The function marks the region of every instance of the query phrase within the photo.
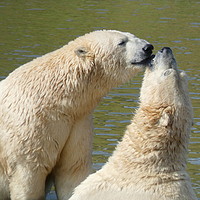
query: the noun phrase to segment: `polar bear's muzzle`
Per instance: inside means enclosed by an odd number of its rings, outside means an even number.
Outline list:
[[[131,64],[138,65],[138,64],[141,65],[148,65],[155,56],[156,55],[152,55],[153,49],[154,49],[153,45],[148,43],[148,44],[145,45],[142,49],[141,57],[144,58],[140,61],[136,61],[136,60],[131,63]]]
[[[177,67],[177,66],[175,58],[172,51],[169,47],[164,47],[159,51],[158,51],[154,59],[151,60],[151,68],[161,70],[163,71],[169,69],[175,69],[176,71]]]

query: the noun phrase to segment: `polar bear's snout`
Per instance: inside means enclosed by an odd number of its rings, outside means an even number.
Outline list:
[[[172,52],[171,48],[167,47],[163,47],[160,51],[158,51],[154,59],[153,60],[152,58],[151,65],[154,69],[162,70],[161,71],[169,69],[175,69],[176,71],[177,67],[177,66],[175,58],[173,54],[173,50]]]
[[[144,44],[144,45],[139,52],[139,54],[138,58],[137,58],[130,63],[136,65],[138,64],[141,65],[148,65],[155,56],[156,55],[151,54],[153,53],[154,46],[152,44],[148,43]]]

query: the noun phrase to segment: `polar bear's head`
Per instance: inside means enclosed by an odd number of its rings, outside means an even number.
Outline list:
[[[76,59],[82,66],[86,72],[90,73],[90,75],[96,75],[102,79],[107,79],[108,85],[110,81],[112,86],[119,84],[128,80],[134,75],[138,72],[142,70],[152,58],[152,54],[153,46],[146,41],[138,38],[135,36],[129,33],[111,30],[105,30],[101,31],[95,31],[80,37],[69,44],[74,46],[74,54],[73,59]],[[99,81],[96,79],[97,83]]]
[[[141,97],[140,97],[142,102],[147,101],[152,103],[153,102],[161,103],[165,102],[169,104],[170,103],[181,95],[181,96],[185,94],[185,90],[187,90],[187,77],[184,71],[182,71],[178,70],[175,58],[174,57],[172,51],[169,47],[165,47],[157,53],[154,59],[152,59],[151,63],[146,69],[143,82],[142,84],[141,93]]]
[[[192,118],[191,113],[191,106],[189,97],[187,76],[184,71],[178,70],[177,66],[176,61],[173,54],[171,49],[169,47],[165,47],[157,53],[155,57],[151,62],[151,64],[146,69],[141,89],[140,102],[141,100],[141,107],[144,107],[152,111],[153,114],[157,113],[157,117],[161,116],[160,117],[160,121],[163,125],[167,125],[169,123],[170,119],[174,119],[174,117],[185,117],[185,120]]]

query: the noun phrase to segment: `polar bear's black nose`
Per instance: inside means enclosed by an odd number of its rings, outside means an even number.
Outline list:
[[[154,49],[153,45],[149,44],[147,44],[142,48],[144,52],[148,55],[151,55],[152,53],[153,48]]]
[[[171,53],[172,55],[172,50],[168,47],[164,47],[161,49],[161,53],[166,52],[167,53]]]

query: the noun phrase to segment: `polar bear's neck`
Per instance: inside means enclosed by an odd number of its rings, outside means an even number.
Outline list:
[[[113,156],[110,160],[111,163],[121,160],[117,165],[119,168],[119,170],[126,170],[132,174],[134,173],[139,174],[142,176],[159,176],[159,174],[166,174],[179,171],[185,171],[189,135],[191,124],[191,114],[189,111],[182,109],[176,109],[174,112],[174,118],[172,122],[169,126],[164,127],[160,127],[158,123],[158,116],[160,116],[162,111],[165,108],[159,108],[161,109],[151,107],[151,112],[145,108],[139,108],[132,122],[128,127],[125,133],[124,137],[122,141],[118,146]]]

